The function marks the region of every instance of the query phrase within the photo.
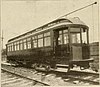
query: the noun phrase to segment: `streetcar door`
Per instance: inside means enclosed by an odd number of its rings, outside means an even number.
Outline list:
[[[53,41],[54,51],[55,57],[60,57],[61,55],[61,45],[59,45],[60,41],[59,36],[59,32],[61,31],[55,30],[54,32],[54,36]]]

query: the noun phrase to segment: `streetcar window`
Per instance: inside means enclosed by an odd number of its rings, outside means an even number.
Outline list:
[[[63,33],[64,39],[64,44],[67,44],[68,42],[68,34],[66,32],[64,35]]]
[[[44,46],[50,46],[51,44],[50,32],[46,32],[45,34],[44,32]]]
[[[10,52],[11,50],[11,44],[9,45],[10,47]]]
[[[14,46],[15,52],[16,50],[16,43],[15,41]]]
[[[18,50],[18,43],[16,41],[16,50]]]
[[[13,42],[11,45],[11,51],[13,51]]]
[[[88,33],[87,29],[82,29],[82,43],[87,43],[87,31]]]
[[[50,37],[45,37],[44,40],[44,46],[50,46],[51,45],[51,41]]]
[[[43,36],[43,34],[41,34],[37,36],[39,37],[37,38],[42,38]]]
[[[10,46],[8,44],[7,48],[8,46],[8,53],[10,50]]]
[[[20,44],[20,50],[23,50],[23,44],[21,39]]]
[[[10,51],[10,43],[8,47],[9,49],[9,53]]]
[[[31,47],[31,41],[28,41],[27,44],[29,50]]]
[[[43,38],[39,39],[38,40],[38,47],[43,47]]]
[[[46,32],[45,34],[44,32],[44,38],[46,36],[50,36],[50,32]]]
[[[16,50],[19,50],[19,42],[16,42]]]
[[[81,43],[80,36],[80,28],[70,28],[70,39],[71,43]]]
[[[33,40],[38,38],[36,37],[38,36],[33,36],[32,38]]]
[[[11,45],[9,43],[9,51],[11,51]]]
[[[68,30],[63,30],[63,33],[68,33]]]
[[[10,50],[10,46],[8,44],[8,53]]]
[[[15,47],[13,42],[13,51],[15,51]]]
[[[80,41],[80,33],[71,33],[71,42],[74,43],[80,43],[81,39]]]
[[[37,36],[33,36],[35,37],[32,37],[33,41],[33,48],[37,48]]]
[[[27,38],[27,41],[31,41],[31,38]]]
[[[13,44],[12,43],[7,46],[8,48],[8,52],[13,51],[12,47],[13,49]]]
[[[18,48],[17,42],[16,43],[16,52]]]
[[[59,35],[58,42],[59,45],[63,43],[62,40],[62,35],[63,34]]]
[[[80,33],[71,33],[71,37],[70,40],[71,38],[71,43],[81,43],[80,40],[81,42],[80,37]]]
[[[31,47],[31,38],[28,38],[27,41],[27,48],[30,49]]]
[[[71,39],[71,43],[81,43],[81,39],[82,39],[82,43],[87,43],[87,29],[83,29],[83,28],[72,28],[70,30],[71,35],[70,35],[71,37],[70,38]],[[82,30],[80,31],[80,29]],[[81,35],[83,35],[81,36]],[[80,33],[81,32],[81,33]],[[82,37],[82,38],[81,38]]]
[[[34,39],[37,39],[37,36],[34,36]]]
[[[62,31],[63,30],[59,31],[58,43],[60,45],[63,43],[62,38]]]
[[[38,35],[38,47],[43,47],[43,34],[39,34],[41,35]]]
[[[24,47],[25,50],[27,47],[26,40],[23,41]]]
[[[33,48],[36,48],[37,46],[37,40],[35,40],[37,39],[33,40]]]
[[[12,42],[12,48],[14,52],[14,44]]]
[[[11,51],[13,51],[13,44],[11,42]]]
[[[62,34],[62,31],[59,31],[59,34]]]
[[[18,41],[18,50],[20,50],[20,45]]]
[[[32,37],[33,41],[35,38],[36,37]]]

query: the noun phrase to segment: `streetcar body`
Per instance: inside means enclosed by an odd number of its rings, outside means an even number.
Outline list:
[[[88,33],[89,29],[87,25],[86,25],[78,18],[68,18],[70,19],[65,18],[61,18],[54,21],[44,25],[40,27],[28,32],[17,37],[13,38],[9,40],[6,46],[7,50],[7,58],[8,62],[11,62],[21,64],[27,64],[25,65],[30,66],[33,64],[37,65],[36,64],[41,66],[41,64],[48,65],[51,67],[57,66],[55,65],[57,64],[61,64],[70,65],[72,68],[74,64],[82,67],[89,67],[89,62],[93,61],[90,58],[89,41],[89,37]]]

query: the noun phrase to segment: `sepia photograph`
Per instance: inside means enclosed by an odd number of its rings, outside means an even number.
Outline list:
[[[0,43],[1,49],[1,87],[23,87],[46,86],[99,86],[100,84],[100,68],[99,49],[100,49],[99,45],[100,23],[100,1],[98,0],[1,0],[0,5],[1,3],[1,11],[0,15],[1,15],[0,21],[1,25],[0,36],[1,45]]]

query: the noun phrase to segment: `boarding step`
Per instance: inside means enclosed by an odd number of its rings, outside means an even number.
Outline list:
[[[69,66],[69,65],[57,64],[56,65],[57,67],[62,68],[68,68]]]

